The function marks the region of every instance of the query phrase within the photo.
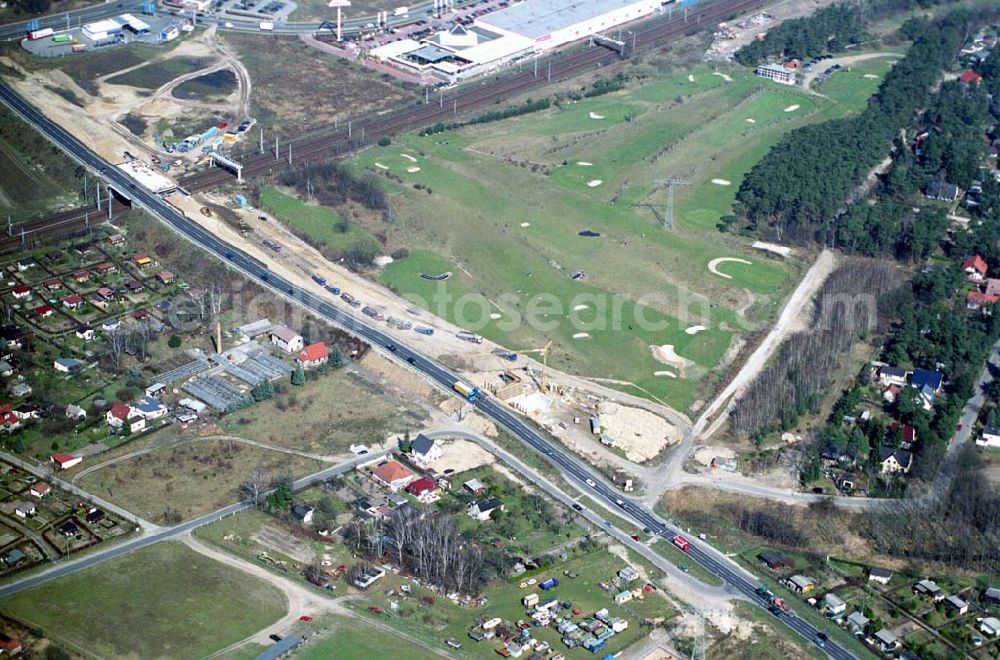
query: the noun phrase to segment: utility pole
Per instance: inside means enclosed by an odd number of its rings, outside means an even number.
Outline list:
[[[352,123],[350,119],[348,122],[348,138],[350,139],[352,135]]]
[[[278,137],[279,136],[275,135],[275,144],[274,148],[275,158],[277,161],[279,158],[279,146]]]
[[[364,144],[365,137],[364,132],[365,134],[365,127],[363,126],[361,127],[361,131],[360,140],[361,144]]]
[[[9,214],[8,216],[7,231],[7,235],[10,236],[12,235],[12,224],[11,217]]]
[[[454,99],[453,112],[454,116],[458,117],[457,116],[457,99]]]
[[[551,83],[552,65],[551,60],[548,64],[548,71],[547,82]]]
[[[259,149],[260,153],[264,153],[264,136],[263,129],[261,126],[260,131],[260,144]]]
[[[538,63],[537,54],[534,59],[534,77],[537,78],[538,76],[538,70],[537,72],[538,65],[537,67]]]
[[[96,205],[98,210],[101,210],[101,204],[100,185],[100,181],[95,182],[96,194]]]
[[[107,196],[107,201],[108,221],[112,220],[112,195],[110,191],[110,186],[108,186],[106,190]]]
[[[291,141],[288,145],[288,163],[290,167],[292,164],[292,146]]]

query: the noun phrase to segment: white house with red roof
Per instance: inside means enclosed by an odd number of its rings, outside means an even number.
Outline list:
[[[81,463],[83,459],[79,456],[63,452],[58,452],[51,455],[51,460],[58,470],[67,470]]]
[[[38,307],[34,310],[36,315],[40,318],[47,318],[51,316],[54,312],[53,307],[47,304]]]
[[[439,499],[438,493],[439,488],[436,482],[427,475],[409,483],[406,487],[406,491],[415,497],[422,503],[431,503]]]
[[[133,433],[141,431],[146,428],[146,418],[141,411],[131,406],[120,401],[115,401],[107,412],[106,417],[108,425],[114,429],[120,429],[125,426]]]
[[[63,299],[62,303],[65,308],[72,309],[77,309],[82,306],[83,306],[84,302],[83,298],[78,294],[73,294]]]
[[[975,282],[980,282],[984,280],[988,269],[988,265],[982,257],[977,254],[965,260],[962,264],[963,271],[966,273],[969,280]]]
[[[29,489],[30,494],[38,499],[41,499],[51,491],[51,487],[49,484],[42,482],[35,482]]]
[[[375,479],[385,485],[391,490],[395,492],[403,488],[411,482],[416,476],[414,472],[397,461],[393,460],[388,460],[378,465],[373,471],[373,475]]]
[[[12,289],[12,296],[16,299],[25,299],[30,297],[32,290],[30,286],[19,286]]]
[[[298,364],[305,368],[312,368],[320,366],[326,363],[329,356],[329,351],[324,342],[317,342],[306,346],[304,348],[295,359]]]

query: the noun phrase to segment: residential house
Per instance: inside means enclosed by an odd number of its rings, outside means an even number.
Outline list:
[[[157,382],[145,388],[145,393],[146,397],[158,400],[166,389],[166,385],[162,383]]]
[[[11,388],[11,393],[13,397],[22,398],[32,393],[32,387],[28,383],[24,382],[20,382]]]
[[[902,429],[902,449],[909,450],[916,443],[917,437],[917,432],[914,426],[906,424]]]
[[[616,594],[613,598],[614,603],[617,605],[621,605],[625,603],[630,602],[633,598],[633,593],[629,590],[625,590]]]
[[[828,617],[837,617],[845,612],[847,608],[847,603],[833,592],[826,594],[823,599],[823,609]]]
[[[933,581],[928,579],[924,579],[919,581],[914,585],[913,590],[916,595],[933,599],[934,602],[939,602],[945,598],[945,594],[941,588]]]
[[[86,419],[87,415],[86,411],[81,407],[75,404],[69,404],[66,408],[65,414],[67,418],[77,421],[83,421]]]
[[[269,333],[271,343],[288,353],[296,353],[301,351],[304,347],[304,341],[301,335],[282,325],[272,327]]]
[[[133,319],[138,321],[146,319],[150,317],[150,311],[143,309],[138,309],[133,311],[130,315]]]
[[[856,610],[847,617],[847,622],[853,633],[856,634],[864,633],[868,625],[869,620],[860,610]]]
[[[797,574],[790,577],[787,581],[787,585],[793,592],[804,595],[813,591],[816,585],[814,579],[798,574]]]
[[[962,270],[966,273],[969,280],[975,282],[982,282],[985,278],[988,268],[986,261],[978,254],[966,259],[962,264]]]
[[[397,461],[393,460],[388,460],[378,465],[373,471],[373,475],[375,479],[387,486],[391,491],[395,492],[403,488],[413,480],[416,476],[414,472]]]
[[[51,291],[59,290],[63,288],[63,283],[56,277],[44,279],[42,285]]]
[[[1000,447],[1000,428],[989,426],[984,426],[979,437],[975,441],[977,445],[988,447]]]
[[[85,342],[90,342],[96,339],[96,333],[93,327],[87,326],[78,326],[75,331],[75,336]]]
[[[29,298],[31,294],[32,290],[30,286],[17,286],[12,289],[12,295],[14,299],[21,300]]]
[[[106,413],[106,420],[109,425],[115,427],[119,427],[134,414],[131,406],[120,401],[114,401]]]
[[[41,408],[37,406],[29,404],[22,404],[13,410],[16,417],[20,420],[24,421],[41,419]]]
[[[919,391],[918,394],[921,405],[925,411],[929,412],[933,410],[934,403],[936,399],[937,392],[928,385],[924,385]]]
[[[881,474],[901,473],[905,474],[909,472],[912,465],[913,456],[911,452],[906,450],[889,447],[883,447],[880,454],[881,466]]]
[[[430,463],[442,457],[442,450],[440,444],[422,434],[419,434],[411,443],[411,457],[417,464],[425,467]]]
[[[302,368],[307,369],[321,366],[327,363],[329,355],[328,349],[324,342],[317,342],[304,347],[295,360]]]
[[[902,386],[906,384],[910,372],[903,368],[886,365],[880,368],[878,373],[880,385],[884,388],[893,385]]]
[[[482,495],[486,490],[486,486],[477,477],[468,481],[463,484],[463,489],[475,495]]]
[[[898,397],[901,392],[901,386],[893,384],[884,389],[883,398],[885,402],[890,404],[895,403]]]
[[[31,333],[18,325],[10,324],[0,326],[0,340],[2,340],[6,348],[18,350],[25,348],[28,342],[31,338]]]
[[[138,293],[144,291],[144,285],[142,281],[138,280],[131,280],[126,284],[126,288],[129,293]]]
[[[439,498],[437,497],[438,487],[434,479],[424,476],[413,481],[406,486],[406,491],[422,502],[427,503],[434,501]]]
[[[109,261],[105,261],[97,264],[94,268],[97,273],[103,275],[107,275],[112,273],[117,272],[117,266],[113,262]]]
[[[81,463],[83,459],[82,457],[63,452],[58,452],[51,455],[51,461],[58,470],[67,470]]]
[[[85,364],[83,361],[76,358],[58,358],[54,360],[54,366],[55,370],[64,373],[72,373],[81,370]]]
[[[24,272],[36,266],[36,262],[31,258],[25,258],[17,261],[17,268],[19,272]]]
[[[958,78],[961,83],[969,85],[977,85],[982,82],[983,79],[981,75],[970,69],[966,69]]]
[[[102,322],[101,327],[102,331],[106,333],[118,330],[121,326],[121,321],[116,318],[110,318]]]
[[[959,596],[957,595],[952,595],[945,598],[945,603],[959,615],[965,615],[968,611],[969,603]]]
[[[986,281],[985,294],[991,295],[1000,296],[1000,278],[988,278]]]
[[[153,260],[145,253],[136,253],[131,257],[131,261],[138,267],[143,268],[147,267],[153,264]]]
[[[48,318],[52,316],[54,312],[53,307],[47,304],[44,304],[34,309],[35,315],[39,318]]]
[[[67,538],[76,536],[79,532],[78,526],[71,520],[66,520],[56,528],[57,530],[62,536]]]
[[[81,308],[84,304],[84,299],[79,294],[73,294],[68,296],[62,300],[62,305],[66,308],[71,310],[75,310]]]
[[[95,507],[90,507],[85,515],[85,519],[88,524],[96,524],[104,520],[106,516],[104,511]]]
[[[988,315],[992,313],[992,308],[1000,299],[998,295],[984,293],[979,291],[969,291],[967,294],[967,309],[973,311],[980,311],[984,314]]]
[[[164,285],[170,285],[175,281],[175,277],[173,273],[169,271],[161,271],[156,276],[159,281]]]
[[[382,569],[373,567],[369,567],[364,569],[360,575],[354,580],[354,585],[363,590],[366,589],[378,580],[385,576],[385,571]]]
[[[10,567],[13,567],[18,565],[27,559],[27,557],[20,549],[14,548],[3,555],[2,559],[5,564]]]
[[[995,617],[989,617],[982,619],[980,622],[979,630],[986,634],[994,637],[1000,634],[1000,621]]]
[[[125,240],[124,235],[120,234],[113,234],[106,239],[110,245],[115,246],[119,246],[124,244]]]
[[[983,600],[988,603],[995,604],[1000,604],[1000,588],[993,587],[989,587],[984,591],[982,596]]]
[[[312,524],[315,508],[302,504],[294,504],[291,508],[291,514],[294,519],[303,524]]]
[[[899,644],[898,637],[893,633],[887,629],[884,628],[875,633],[874,638],[884,653],[890,653],[896,650]]]
[[[168,411],[167,407],[155,399],[148,397],[142,397],[133,407],[133,411],[144,418],[147,421],[158,419],[166,415]]]
[[[491,519],[493,513],[498,510],[502,512],[505,508],[504,504],[496,497],[492,497],[485,500],[481,500],[473,503],[469,508],[468,515],[473,518],[480,521],[485,521]]]
[[[13,432],[21,427],[21,421],[13,411],[9,404],[0,405],[0,430],[8,432]]]
[[[876,582],[885,585],[889,583],[894,573],[890,570],[878,567],[871,567],[869,570],[869,575],[868,577],[869,581]]]
[[[931,388],[935,393],[939,393],[943,384],[943,374],[939,371],[934,371],[922,369],[915,369],[912,374],[910,380],[910,385],[915,388],[920,389],[927,387]]]
[[[21,518],[27,518],[35,515],[37,511],[35,504],[31,502],[18,502],[14,508],[14,514]]]
[[[943,181],[935,180],[928,184],[924,190],[924,195],[931,199],[946,201],[955,201],[958,197],[960,193],[960,189],[957,185]]]
[[[99,301],[104,302],[109,302],[115,299],[115,293],[111,288],[107,287],[101,287],[96,290],[96,295]]]
[[[640,575],[636,569],[630,566],[626,566],[618,571],[618,577],[627,583],[632,582],[639,579]]]
[[[41,499],[51,491],[51,487],[49,484],[42,482],[36,482],[29,487],[29,494],[38,499]]]
[[[14,368],[10,363],[5,360],[0,360],[0,377],[7,378],[11,377],[14,372]]]
[[[79,270],[74,272],[72,276],[74,281],[80,284],[88,282],[90,279],[90,272],[87,270]]]
[[[790,568],[794,566],[792,560],[782,553],[775,551],[764,551],[757,555],[757,558],[761,560],[769,570],[777,570],[785,568]]]
[[[9,636],[0,632],[0,655],[6,655],[11,656],[18,655],[22,650],[22,645],[19,639],[9,637]]]

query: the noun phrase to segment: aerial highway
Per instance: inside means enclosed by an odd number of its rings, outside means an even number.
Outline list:
[[[0,83],[0,100],[76,160],[102,177],[109,185],[130,199],[133,205],[144,208],[182,236],[225,261],[259,284],[340,326],[404,362],[450,393],[459,376],[377,327],[335,305],[333,296],[320,290],[303,288],[271,272],[262,262],[223,240],[185,215],[159,196],[147,190],[96,154],[61,127],[47,118],[5,83]],[[670,541],[683,531],[651,510],[632,501],[606,482],[597,471],[584,464],[552,442],[498,401],[485,397],[476,404],[479,411],[543,456],[568,480],[587,491],[590,496],[608,508],[618,509],[626,516]],[[766,604],[756,592],[759,583],[750,573],[709,545],[689,537],[691,559],[722,579],[751,601],[761,605]],[[816,643],[820,631],[809,622],[791,613],[777,612],[775,618],[810,642]],[[825,642],[824,653],[837,660],[856,657],[831,639]]]

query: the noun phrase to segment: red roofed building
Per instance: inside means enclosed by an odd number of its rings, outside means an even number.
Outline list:
[[[970,291],[967,295],[967,308],[971,310],[978,310],[982,309],[983,313],[988,314],[992,312],[988,309],[1000,300],[1000,296],[976,291]]]
[[[106,261],[99,263],[95,266],[95,270],[99,273],[106,274],[117,271],[117,268],[113,262],[109,261]]]
[[[12,289],[12,294],[15,299],[23,299],[29,297],[31,293],[31,286],[19,286]]]
[[[109,425],[118,426],[125,421],[132,415],[131,407],[120,401],[116,401],[112,403],[111,408],[107,411],[106,416],[107,421]]]
[[[52,306],[46,304],[38,307],[34,310],[36,315],[41,318],[47,318],[52,315],[54,311]]]
[[[158,272],[157,277],[162,284],[167,285],[172,284],[175,278],[174,274],[169,271],[163,271],[159,273]]]
[[[31,485],[29,490],[31,495],[39,499],[43,498],[46,495],[51,491],[51,487],[47,483],[41,482],[37,482]]]
[[[422,502],[429,502],[435,500],[438,489],[436,482],[430,477],[424,476],[412,482],[406,486],[406,491]]]
[[[43,285],[50,290],[54,290],[61,289],[63,285],[61,281],[57,278],[54,277],[44,280]]]
[[[150,313],[144,309],[137,309],[130,314],[136,320],[142,320],[149,317]]]
[[[115,296],[114,291],[107,287],[102,287],[97,290],[97,295],[101,300],[105,301],[112,300]]]
[[[397,461],[393,460],[389,460],[377,466],[373,471],[373,475],[377,480],[385,485],[395,492],[403,488],[413,480],[416,476],[414,472]]]
[[[73,277],[75,281],[79,283],[83,283],[89,281],[90,277],[89,271],[85,270],[80,270],[73,273]]]
[[[985,293],[989,295],[995,295],[1000,296],[1000,279],[994,278],[988,278],[986,281],[986,286]]]
[[[917,436],[917,432],[915,427],[907,424],[903,426],[902,441],[905,445],[911,446],[916,442]]]
[[[72,455],[72,454],[61,452],[57,452],[51,456],[51,459],[58,469],[63,470],[69,469],[82,462],[82,457]]]
[[[0,652],[11,656],[18,655],[22,650],[22,645],[20,640],[8,636],[4,634],[0,633]]]
[[[971,70],[966,69],[959,77],[960,82],[968,84],[979,84],[982,80],[982,76]]]
[[[82,306],[84,301],[82,297],[77,294],[73,294],[63,299],[62,304],[66,307],[70,309],[76,309]]]
[[[305,346],[296,358],[296,362],[300,364],[303,368],[310,368],[319,366],[325,363],[329,356],[329,352],[324,342],[318,342]]]
[[[0,426],[4,430],[9,432],[21,427],[21,421],[12,410],[10,404],[5,404],[0,407]]]
[[[982,257],[978,254],[965,260],[962,264],[963,270],[971,281],[980,282],[984,279],[989,266]]]

